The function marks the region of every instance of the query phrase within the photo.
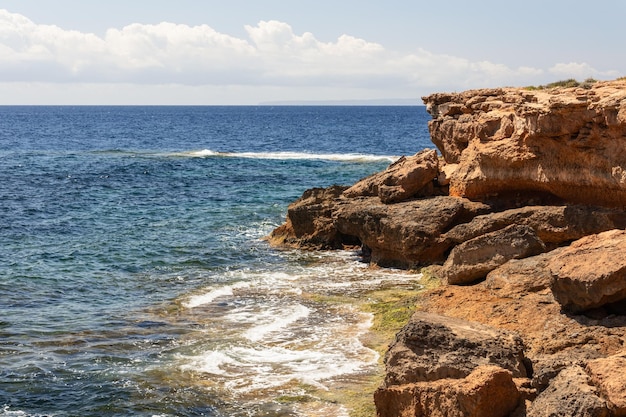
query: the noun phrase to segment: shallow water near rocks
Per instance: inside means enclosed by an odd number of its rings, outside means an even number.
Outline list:
[[[2,216],[0,242],[0,416],[307,416],[348,415],[349,411],[340,403],[322,400],[320,394],[359,382],[377,370],[378,355],[361,342],[372,318],[357,308],[369,291],[384,286],[417,285],[419,277],[401,271],[368,269],[352,252],[310,253],[272,249],[261,239],[284,220],[287,205],[309,187],[351,183],[383,168],[400,155],[412,154],[429,145],[424,107],[0,107],[0,209]]]

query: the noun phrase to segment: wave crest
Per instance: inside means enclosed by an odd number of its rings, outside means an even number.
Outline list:
[[[347,153],[345,154],[331,154],[283,151],[279,152],[220,152],[207,149],[202,150],[183,152],[173,154],[171,156],[205,158],[212,157],[235,158],[262,159],[285,160],[323,160],[345,162],[361,162],[365,163],[378,162],[395,162],[400,156],[360,154]]]

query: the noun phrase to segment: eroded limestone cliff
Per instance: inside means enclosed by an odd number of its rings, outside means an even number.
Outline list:
[[[330,249],[359,244],[365,257],[374,264],[419,268],[439,278],[443,285],[425,294],[409,323],[398,333],[385,358],[387,377],[374,396],[378,416],[533,416],[626,416],[626,199],[626,79],[598,83],[588,88],[560,88],[536,91],[508,88],[431,95],[423,99],[433,117],[428,127],[441,156],[431,149],[403,158],[384,171],[350,186],[310,190],[289,206],[286,224],[276,229],[268,239],[274,244],[314,249]]]
[[[433,118],[429,125],[432,139],[448,164],[457,164],[450,177],[450,195],[478,199],[520,191],[528,196],[537,193],[546,193],[569,203],[598,204],[616,207],[626,207],[626,90],[626,79],[616,81],[595,83],[589,88],[576,88],[541,90],[532,90],[509,88],[474,90],[456,94],[435,94],[422,98]]]

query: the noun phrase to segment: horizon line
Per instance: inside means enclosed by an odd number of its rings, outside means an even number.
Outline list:
[[[292,102],[264,102],[256,104],[97,104],[89,103],[67,104],[41,104],[0,104],[0,107],[273,107],[271,106],[280,107],[346,107],[350,106],[355,107],[363,106],[364,107],[370,106],[371,107],[399,107],[403,106],[420,107],[425,107],[425,104],[417,104],[390,102],[389,103],[359,102],[345,101],[347,102],[328,102],[324,101],[316,102],[301,102],[296,101]]]

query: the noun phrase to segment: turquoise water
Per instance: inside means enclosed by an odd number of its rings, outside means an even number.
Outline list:
[[[343,379],[371,373],[378,357],[359,342],[370,318],[348,305],[327,305],[311,295],[354,295],[379,285],[415,279],[395,271],[368,271],[352,253],[317,254],[270,249],[262,238],[283,221],[288,204],[310,187],[349,183],[386,167],[396,157],[430,147],[424,107],[0,107],[0,416],[255,416],[340,415],[346,411],[324,403],[294,404],[277,401],[278,396],[298,395],[309,388],[327,390]]]

